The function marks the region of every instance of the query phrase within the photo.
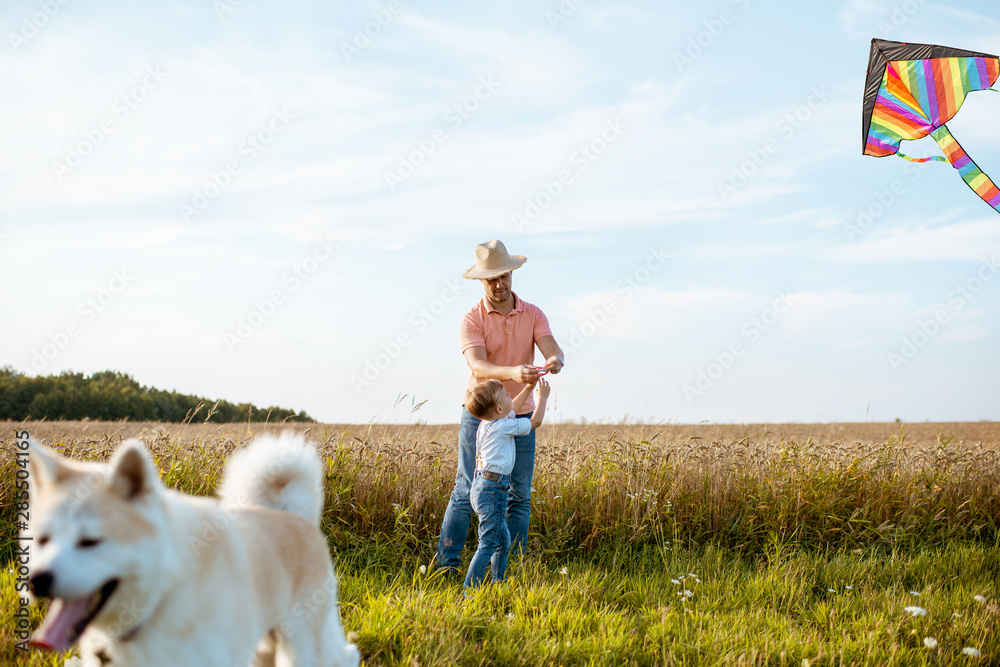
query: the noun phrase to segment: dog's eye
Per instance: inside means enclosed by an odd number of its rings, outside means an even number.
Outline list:
[[[50,539],[48,535],[44,535],[39,537],[37,541],[39,546],[43,546],[48,543],[49,539]]]
[[[80,548],[90,548],[98,545],[101,541],[100,539],[92,538],[83,538],[78,541],[77,546]]]

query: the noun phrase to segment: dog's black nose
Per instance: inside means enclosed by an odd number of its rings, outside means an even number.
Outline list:
[[[30,578],[29,583],[32,592],[36,597],[45,598],[51,597],[51,591],[54,581],[54,576],[50,571],[45,571],[34,575]]]

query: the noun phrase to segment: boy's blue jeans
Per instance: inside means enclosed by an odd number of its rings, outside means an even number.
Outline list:
[[[478,538],[478,547],[470,563],[466,578],[464,583],[465,587],[476,587],[484,581],[489,569],[493,581],[502,581],[505,574],[510,546],[510,534],[505,520],[510,486],[510,475],[500,475],[498,480],[488,480],[477,470],[470,490],[470,502],[479,518]]]
[[[469,498],[475,467],[475,448],[476,434],[480,420],[463,408],[458,441],[458,465],[454,487],[443,520],[436,558],[438,567],[459,570],[461,566],[461,553],[464,547],[473,512]],[[523,550],[527,537],[530,518],[530,496],[535,457],[535,430],[525,436],[514,437],[516,452],[514,468],[510,476],[510,490],[506,514],[506,523],[511,537],[511,546],[514,551]],[[529,413],[518,417],[531,417]]]

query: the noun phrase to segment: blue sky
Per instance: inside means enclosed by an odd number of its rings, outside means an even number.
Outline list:
[[[553,420],[677,422],[944,420],[1000,419],[995,378],[1000,362],[1000,221],[947,164],[861,157],[861,99],[871,37],[1000,53],[1000,21],[992,3],[856,0],[822,3],[735,1],[684,3],[564,1],[491,3],[273,2],[227,0],[151,4],[9,1],[0,10],[0,78],[6,91],[0,154],[0,272],[6,316],[0,362],[31,374],[120,369],[148,386],[304,410],[324,421],[457,421],[466,368],[458,346],[457,322],[483,296],[480,284],[460,279],[478,243],[497,238],[530,260],[514,274],[514,291],[543,309],[567,355],[566,371],[554,379]],[[1000,95],[974,92],[948,127],[985,172],[1000,179]],[[935,145],[920,140],[908,153],[933,155]]]

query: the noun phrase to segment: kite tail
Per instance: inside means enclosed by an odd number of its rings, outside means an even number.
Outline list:
[[[972,190],[998,212],[1000,212],[1000,189],[990,179],[971,159],[950,132],[944,124],[931,133],[931,134],[949,161],[959,172],[962,178]]]
[[[909,161],[917,163],[922,163],[930,161],[934,161],[949,162],[948,158],[940,156],[914,157],[904,154],[900,151],[896,151],[898,156]]]

